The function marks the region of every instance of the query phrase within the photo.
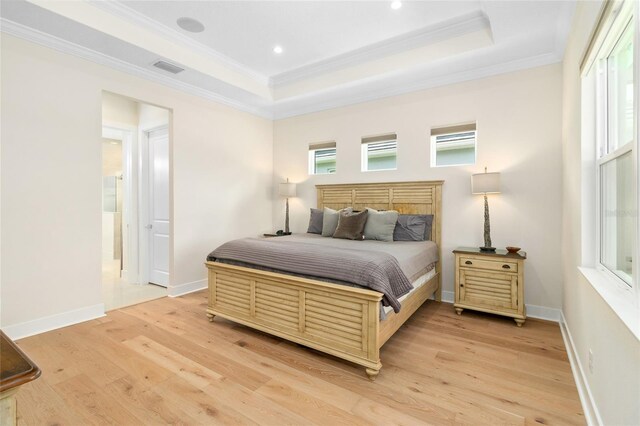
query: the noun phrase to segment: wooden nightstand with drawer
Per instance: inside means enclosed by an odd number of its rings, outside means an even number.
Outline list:
[[[519,328],[525,322],[526,318],[524,299],[524,262],[526,258],[526,253],[521,251],[516,254],[511,254],[504,250],[497,250],[493,252],[484,252],[477,248],[460,247],[453,251],[455,255],[455,310],[460,315],[464,308],[512,317]]]

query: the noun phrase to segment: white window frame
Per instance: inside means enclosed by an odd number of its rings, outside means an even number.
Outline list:
[[[447,167],[457,167],[461,166],[474,165],[477,163],[478,147],[478,132],[477,127],[476,123],[473,123],[476,127],[473,131],[474,133],[474,139],[473,143],[474,151],[474,156],[473,163],[461,163],[442,165],[437,165],[437,148],[436,141],[438,137],[452,135],[462,133],[467,133],[470,131],[453,131],[448,133],[444,133],[436,135],[430,135],[430,166],[434,168]],[[448,127],[454,128],[458,125],[454,125],[450,126],[443,126],[437,128]]]
[[[627,2],[627,7],[621,7],[599,49],[590,72],[596,72],[596,145],[597,149],[595,169],[596,195],[596,259],[595,264],[597,269],[604,274],[621,290],[634,293],[633,288],[637,286],[637,281],[634,276],[629,284],[602,263],[602,243],[601,239],[602,233],[602,181],[601,170],[602,166],[634,150],[637,137],[612,151],[607,153],[610,140],[608,114],[609,109],[608,100],[608,70],[606,64],[602,69],[598,66],[609,57],[629,25],[632,25],[633,11]],[[635,123],[637,112],[637,99],[634,99],[634,129],[638,129]],[[636,62],[636,55],[634,51],[634,71],[638,68]],[[637,80],[634,74],[634,89],[637,93]],[[635,229],[637,230],[637,219]],[[635,264],[634,270],[638,268]]]
[[[309,176],[335,175],[338,171],[338,148],[335,142],[327,142],[323,144],[313,144],[309,145],[309,158],[308,162],[309,168]],[[336,154],[336,170],[332,172],[322,173],[316,173],[316,151],[322,151],[326,150],[331,149],[335,150]],[[326,144],[333,144],[333,147],[320,147]],[[314,145],[319,147],[316,148],[315,149]]]
[[[640,206],[640,197],[636,196],[636,213],[634,221],[634,241],[632,253],[633,270],[631,286],[601,263],[601,214],[602,210],[601,197],[601,166],[629,152],[633,152],[634,186],[633,190],[636,195],[640,186],[640,179],[638,171],[640,156],[637,148],[639,132],[638,125],[638,114],[640,79],[639,11],[638,2],[626,0],[609,2],[605,7],[601,21],[582,64],[582,78],[583,82],[582,99],[582,231],[582,265],[578,268],[583,275],[636,337],[640,338],[640,295],[638,249],[640,242],[640,234],[637,211]],[[598,61],[609,56],[632,18],[634,22],[634,125],[633,140],[611,152],[603,151],[601,147],[606,146],[608,135],[606,72],[602,73],[598,68]]]
[[[595,211],[596,217],[595,250],[596,256],[595,264],[597,270],[606,275],[608,279],[618,287],[622,291],[626,291],[631,295],[635,293],[634,287],[637,287],[637,281],[635,271],[637,267],[635,264],[631,283],[626,282],[602,263],[602,215],[602,182],[601,169],[602,165],[606,164],[628,153],[634,151],[633,147],[634,142],[626,144],[612,152],[608,154],[596,159],[595,181],[596,183],[596,207]],[[635,225],[637,233],[637,219]],[[637,258],[634,252],[633,258]]]
[[[390,138],[387,140],[380,140],[369,142],[361,142],[361,171],[365,172],[393,171],[397,169],[399,154],[399,150],[398,139],[397,134],[395,138]],[[391,168],[377,169],[368,169],[368,163],[369,158],[368,145],[376,143],[383,143],[385,142],[395,142],[395,153],[396,167]]]

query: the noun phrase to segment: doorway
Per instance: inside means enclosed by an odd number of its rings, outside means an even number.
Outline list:
[[[120,135],[108,135],[103,132],[102,147],[103,168],[102,179],[103,208],[102,213],[102,245],[103,281],[115,282],[122,279],[124,267],[122,220],[123,201],[122,174],[122,140]]]
[[[102,286],[103,300],[107,311],[166,296],[170,280],[171,216],[170,195],[170,111],[165,109],[103,91],[102,156]]]
[[[149,260],[148,265],[148,281],[166,287],[169,283],[169,235],[170,231],[169,208],[169,149],[168,128],[162,127],[145,133],[148,147],[149,179],[148,204],[149,208],[148,243]]]

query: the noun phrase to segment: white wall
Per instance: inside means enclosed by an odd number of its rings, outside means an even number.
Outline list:
[[[102,95],[102,123],[106,125],[122,125],[132,127],[137,127],[139,120],[138,103],[131,99],[113,93],[105,92]]]
[[[581,92],[580,63],[596,21],[601,6],[601,2],[579,2],[576,11],[563,65],[563,160],[562,193],[563,197],[562,240],[564,295],[563,312],[576,349],[577,356],[585,372],[587,382],[604,425],[640,425],[640,343],[576,268],[582,264],[581,253],[581,123],[580,112]],[[589,348],[593,351],[594,367],[593,374],[587,369]]]
[[[595,368],[586,378],[605,424],[640,424],[640,344],[577,271],[580,260],[580,85],[578,65],[598,13],[599,3],[580,2],[578,6],[563,68],[553,65],[278,121],[271,122],[9,36],[2,36],[2,156],[0,160],[2,252],[0,324],[7,327],[100,304],[101,176],[100,170],[101,100],[103,91],[111,91],[173,110],[174,285],[197,283],[206,278],[202,263],[208,251],[229,239],[282,228],[284,203],[271,201],[276,197],[271,179],[299,182],[299,198],[291,200],[293,231],[303,232],[307,226],[308,208],[315,205],[315,184],[326,183],[444,179],[443,261],[445,290],[453,291],[452,250],[456,246],[482,244],[482,198],[470,195],[469,175],[486,167],[503,173],[503,193],[491,198],[493,239],[496,246],[519,245],[529,252],[526,273],[526,304],[563,309],[582,365],[587,365],[587,350],[593,349]],[[478,120],[478,162],[475,167],[429,168],[428,132],[431,127]],[[398,171],[360,173],[360,136],[397,131],[399,139]],[[338,171],[335,175],[307,176],[307,144],[335,139],[338,144]],[[112,116],[111,121],[122,122],[127,119]]]
[[[273,127],[270,121],[173,90],[157,84],[3,34],[2,41],[2,135],[1,182],[2,204],[1,219],[2,269],[0,297],[3,328],[101,303],[101,98],[104,90],[171,109],[173,113],[173,191],[174,244],[173,287],[186,289],[205,284],[204,260],[209,251],[226,240],[270,230],[272,222],[272,145]]]
[[[164,126],[168,126],[169,122],[169,111],[166,109],[157,107],[143,103],[137,104],[138,110],[138,119],[139,117],[138,125],[141,130],[148,130],[157,127]]]
[[[299,198],[291,199],[291,227],[294,232],[305,232],[309,217],[307,208],[316,206],[315,184],[425,180],[445,180],[443,191],[443,290],[453,292],[453,256],[451,252],[457,245],[478,246],[483,244],[483,197],[470,194],[470,174],[482,171],[484,166],[502,173],[503,194],[490,197],[492,236],[494,246],[518,245],[528,252],[525,277],[526,304],[560,309],[562,301],[560,256],[561,182],[561,66],[558,64],[409,94],[342,108],[276,121],[274,127],[274,173],[276,182],[287,178],[300,184],[298,190]],[[477,121],[478,137],[478,163],[474,166],[430,168],[428,141],[431,127]],[[395,132],[398,136],[398,167],[396,171],[360,172],[360,137]],[[337,173],[330,175],[308,176],[308,144],[329,140],[337,141]],[[283,228],[284,204],[283,200],[274,204],[274,229]]]

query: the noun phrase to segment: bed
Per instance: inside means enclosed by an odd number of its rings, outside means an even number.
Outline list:
[[[325,281],[231,264],[207,261],[208,275],[208,300],[207,315],[211,321],[217,316],[260,330],[363,366],[369,378],[373,380],[381,371],[380,349],[410,316],[432,295],[439,302],[441,298],[441,268],[439,260],[431,270],[414,279],[414,289],[401,299],[401,309],[397,312],[381,306],[383,294],[373,290],[337,284]],[[442,180],[413,182],[317,185],[317,208],[328,207],[334,209],[349,207],[359,210],[369,207],[379,210],[396,210],[402,214],[433,214],[431,237],[440,260]],[[327,237],[317,237],[328,241]]]

